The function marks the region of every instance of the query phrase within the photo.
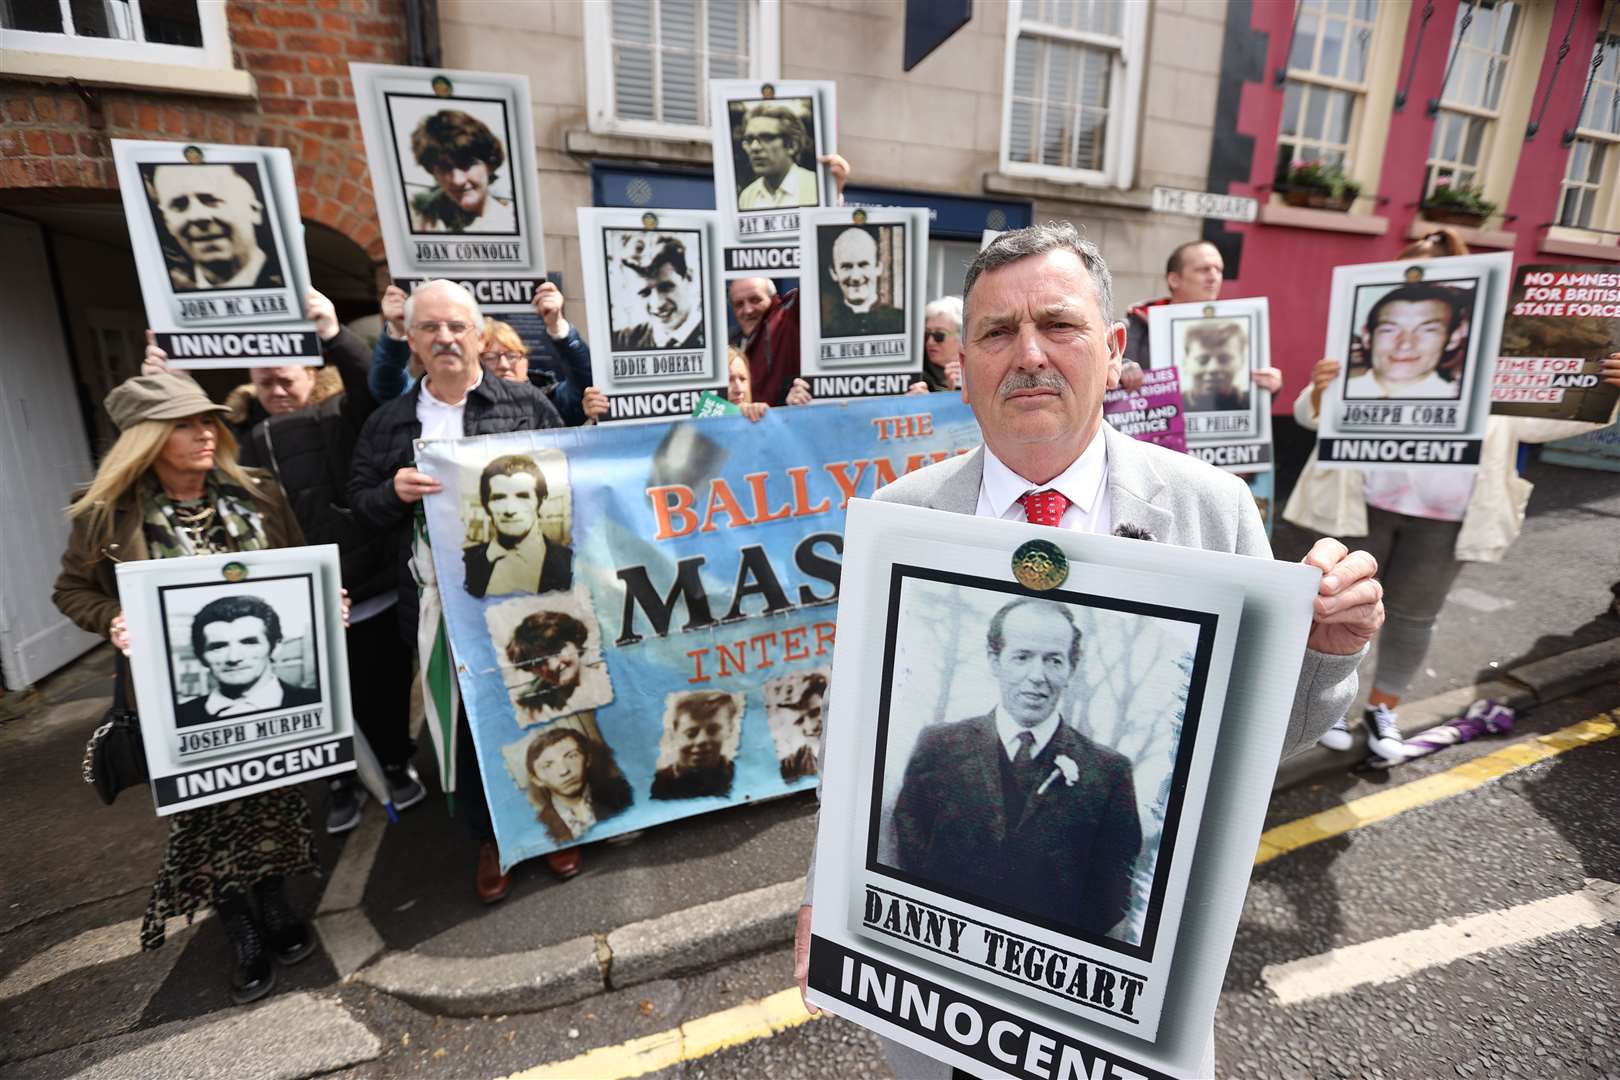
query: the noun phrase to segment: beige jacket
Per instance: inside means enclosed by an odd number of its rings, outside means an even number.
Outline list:
[[[1579,435],[1606,426],[1583,422],[1492,416],[1487,423],[1476,485],[1464,516],[1455,549],[1456,558],[1464,561],[1499,562],[1520,533],[1533,485],[1517,474],[1516,465],[1520,442],[1540,443]],[[1320,466],[1314,448],[1282,513],[1285,520],[1329,537],[1367,536],[1368,527],[1363,474],[1359,469],[1326,469]],[[1293,410],[1296,421],[1305,428],[1316,431],[1318,422],[1308,383],[1295,399]]]

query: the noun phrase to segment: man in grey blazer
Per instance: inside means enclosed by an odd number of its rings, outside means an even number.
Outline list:
[[[1119,382],[1126,327],[1113,319],[1111,278],[1099,251],[1067,223],[1047,223],[1001,234],[977,255],[964,280],[963,391],[986,440],[977,450],[911,473],[876,492],[876,499],[901,503],[1258,557],[1273,557],[1257,508],[1243,481],[1194,458],[1122,436],[1102,421],[1102,396]],[[1284,756],[1308,746],[1348,710],[1356,693],[1356,665],[1385,617],[1373,557],[1329,538],[1318,542],[1304,560],[1324,571],[1284,746]],[[893,1043],[885,1046],[897,1075],[912,1078],[949,1076],[951,1068]],[[807,979],[811,908],[807,902],[799,911],[795,948],[795,972],[802,992]],[[1207,1064],[1213,1075],[1213,1039]]]

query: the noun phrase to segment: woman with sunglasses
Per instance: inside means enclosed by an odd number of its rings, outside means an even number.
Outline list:
[[[957,296],[945,296],[929,303],[925,308],[924,363],[921,379],[911,384],[908,393],[953,392],[961,388],[961,333],[963,317],[963,301]]]

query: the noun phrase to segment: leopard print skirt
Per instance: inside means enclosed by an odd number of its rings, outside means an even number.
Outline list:
[[[146,911],[140,935],[143,949],[156,949],[164,943],[166,920],[183,915],[189,920],[200,910],[213,904],[220,890],[234,887],[245,892],[265,877],[319,872],[308,805],[296,788],[288,787],[173,814],[162,868]]]

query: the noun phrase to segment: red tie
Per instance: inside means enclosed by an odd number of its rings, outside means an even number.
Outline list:
[[[1065,511],[1070,505],[1070,501],[1059,491],[1048,489],[1027,492],[1017,500],[1024,506],[1027,519],[1030,523],[1055,527],[1059,525]]]

